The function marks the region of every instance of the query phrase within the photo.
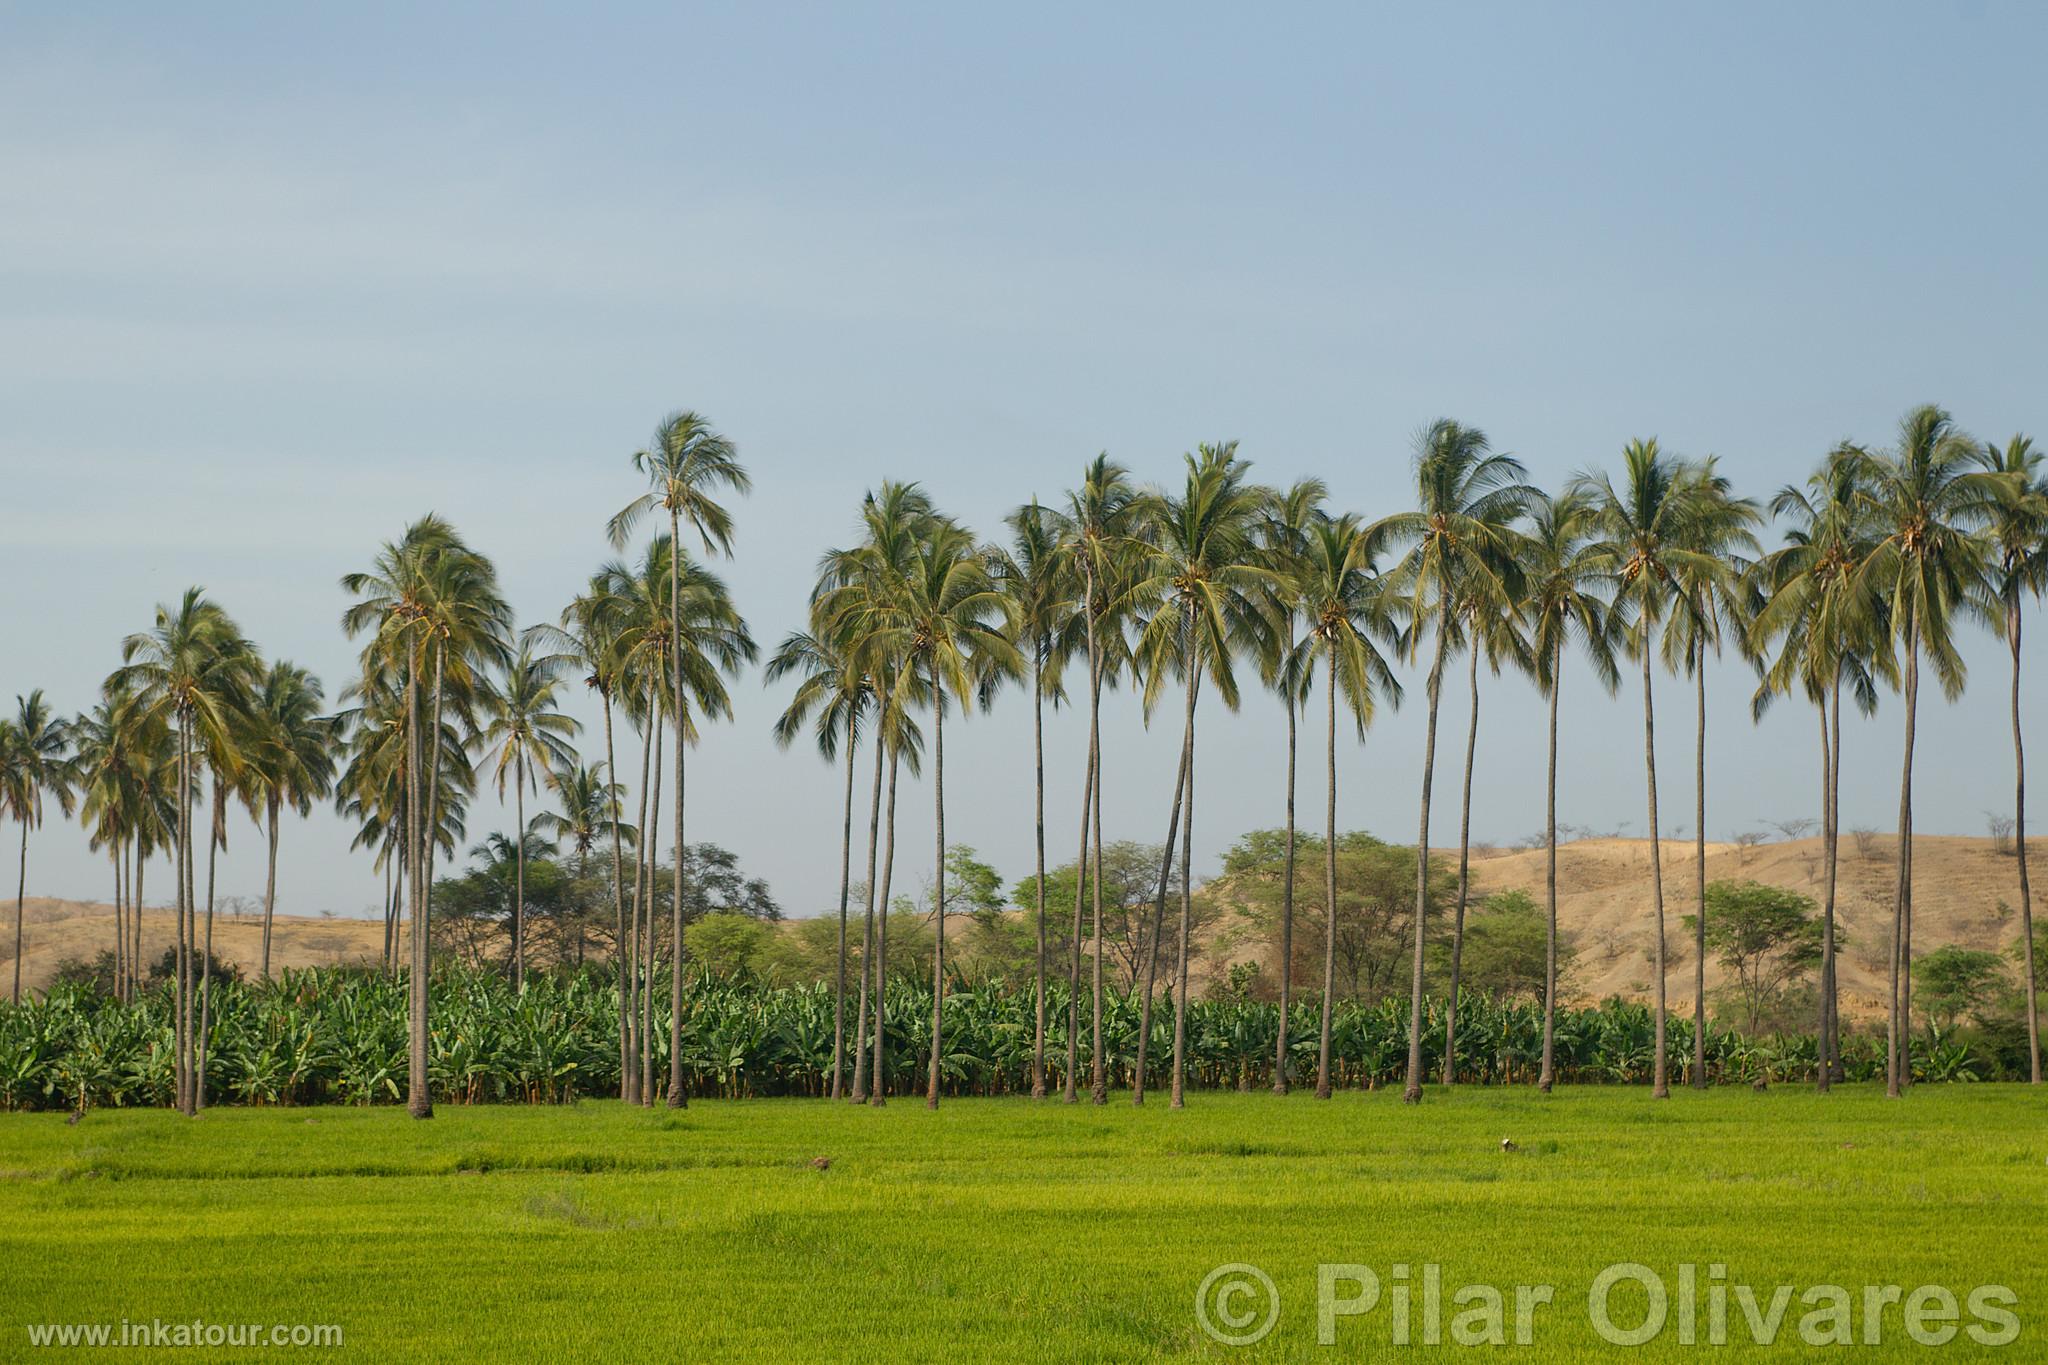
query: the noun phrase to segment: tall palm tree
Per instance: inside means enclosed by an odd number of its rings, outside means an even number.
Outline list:
[[[1100,453],[1085,469],[1080,487],[1070,492],[1063,524],[1062,548],[1080,592],[1078,604],[1088,667],[1089,733],[1081,817],[1080,852],[1076,866],[1076,899],[1070,947],[1068,1050],[1065,1101],[1078,1100],[1078,1005],[1083,896],[1091,901],[1092,1102],[1107,1103],[1107,1078],[1103,1031],[1101,822],[1103,780],[1100,737],[1101,698],[1105,681],[1119,670],[1126,650],[1122,626],[1132,606],[1130,587],[1134,553],[1148,506],[1123,467]],[[1142,1081],[1134,1095],[1142,1103]],[[1139,1064],[1141,1076],[1144,1049],[1141,1043]]]
[[[1381,697],[1398,706],[1402,690],[1374,637],[1393,645],[1398,640],[1393,613],[1398,604],[1374,566],[1375,540],[1357,518],[1348,514],[1335,518],[1316,516],[1306,523],[1292,561],[1298,612],[1307,627],[1302,639],[1291,651],[1300,661],[1292,668],[1304,696],[1312,686],[1315,667],[1320,659],[1326,700],[1326,790],[1324,840],[1324,961],[1316,1097],[1329,1100],[1332,1093],[1332,1031],[1337,931],[1337,724],[1340,698],[1362,741]]]
[[[470,549],[447,521],[431,514],[409,525],[399,540],[381,546],[370,570],[345,575],[340,586],[359,599],[343,614],[343,628],[352,637],[369,632],[362,665],[366,681],[381,674],[403,681],[386,685],[403,697],[400,771],[404,828],[399,840],[410,890],[408,1109],[415,1119],[433,1116],[428,1070],[428,1001],[432,868],[443,824],[442,758],[444,747],[443,704],[452,690],[458,713],[467,714],[490,666],[502,667],[509,657],[510,611],[497,589],[495,571],[489,560]],[[431,665],[427,716],[423,726],[420,705],[423,676]]]
[[[259,795],[267,830],[267,864],[261,958],[261,980],[269,981],[274,916],[280,813],[288,806],[302,816],[309,815],[314,801],[328,795],[334,776],[335,723],[321,713],[325,697],[319,679],[302,667],[283,661],[273,662],[253,699],[251,744],[247,762],[250,779]]]
[[[887,919],[894,860],[895,800],[898,772],[906,764],[917,772],[920,738],[909,709],[919,682],[900,654],[886,649],[870,624],[901,593],[926,527],[936,514],[928,495],[914,483],[888,481],[864,497],[861,515],[862,541],[853,547],[828,550],[821,560],[811,602],[817,630],[856,660],[880,706],[874,803],[870,826],[861,1009],[858,1014],[853,1101],[884,1105],[887,1091],[885,1016]],[[873,1000],[873,1050],[871,1071],[865,1042],[870,992]],[[882,762],[886,754],[888,770],[886,809],[883,804]]]
[[[1482,653],[1495,677],[1506,662],[1526,671],[1532,665],[1520,618],[1522,604],[1519,591],[1512,600],[1502,600],[1487,591],[1465,596],[1456,615],[1458,631],[1463,637],[1468,660],[1468,729],[1461,790],[1457,889],[1453,915],[1449,980],[1446,1000],[1443,1081],[1448,1086],[1455,1083],[1457,1022],[1461,984],[1464,928],[1470,890],[1470,822],[1480,709],[1479,667]]]
[[[2036,448],[2030,438],[2017,434],[2002,447],[1988,442],[1978,453],[1983,467],[2004,477],[2008,485],[1990,516],[1988,528],[1993,547],[1985,612],[2007,644],[2012,659],[2011,716],[2015,764],[2014,828],[2022,922],[2022,953],[2031,1083],[2042,1084],[2039,1006],[2025,828],[2025,771],[2020,706],[2022,597],[2030,595],[2038,600],[2048,589],[2048,464],[2048,455]]]
[[[1873,674],[1895,677],[1881,601],[1860,590],[1856,569],[1875,543],[1857,486],[1860,455],[1839,446],[1803,485],[1784,485],[1770,500],[1772,514],[1788,521],[1785,545],[1761,557],[1747,573],[1760,604],[1747,624],[1747,653],[1764,661],[1751,712],[1760,718],[1775,697],[1799,690],[1815,705],[1820,723],[1823,882],[1817,1089],[1825,1092],[1839,1076],[1837,945],[1839,810],[1842,765],[1841,712],[1844,683],[1865,715],[1874,711],[1878,697]]]
[[[1404,1098],[1413,1104],[1421,1099],[1423,1074],[1422,1041],[1424,965],[1431,808],[1436,734],[1443,672],[1455,629],[1454,615],[1460,600],[1485,599],[1505,610],[1517,596],[1516,538],[1511,526],[1538,493],[1526,483],[1523,465],[1511,456],[1493,451],[1483,431],[1440,418],[1417,434],[1413,468],[1418,497],[1416,509],[1384,518],[1371,529],[1376,540],[1408,544],[1406,555],[1393,572],[1407,598],[1411,652],[1418,648],[1426,622],[1434,621],[1436,644],[1426,689],[1427,711],[1418,839],[1408,1068]]]
[[[875,701],[868,677],[851,655],[812,632],[791,632],[770,658],[764,673],[770,683],[792,674],[800,675],[794,696],[773,726],[777,746],[787,749],[815,712],[814,735],[819,754],[830,764],[844,745],[846,770],[842,828],[842,859],[835,969],[833,1066],[829,1097],[841,1099],[844,1079],[847,942],[856,753],[862,726]]]
[[[932,518],[927,522],[899,591],[888,596],[864,616],[864,630],[880,654],[905,661],[897,677],[897,701],[905,710],[920,695],[931,707],[933,730],[935,845],[934,898],[935,939],[930,1062],[926,1098],[927,1108],[938,1108],[942,1072],[943,1008],[945,997],[946,859],[944,789],[944,720],[949,696],[965,708],[990,673],[1021,673],[1021,657],[1007,638],[1009,601],[990,577],[985,560],[968,531],[945,518]]]
[[[734,607],[725,581],[681,550],[668,533],[654,536],[637,568],[611,564],[601,573],[609,589],[624,602],[617,645],[625,661],[623,676],[633,679],[655,729],[665,724],[688,746],[699,739],[696,717],[730,718],[731,704],[726,678],[758,655],[757,647],[747,626]],[[670,1108],[686,1107],[682,1073],[679,976],[687,893],[672,900],[670,935]],[[653,820],[642,820],[643,848],[649,866],[643,963],[651,973],[654,959],[652,878],[658,852]],[[672,854],[679,864],[687,861],[679,820]],[[643,1026],[649,1017],[650,1001],[642,999]],[[659,793],[660,765],[656,762],[653,791]],[[683,887],[683,872],[675,871],[676,889]],[[680,778],[673,799],[684,797]],[[642,1033],[643,1056],[649,1043]]]
[[[1172,1108],[1184,1107],[1188,973],[1192,908],[1191,842],[1195,802],[1195,724],[1198,678],[1206,673],[1225,705],[1236,710],[1239,698],[1232,660],[1242,647],[1261,647],[1262,605],[1279,577],[1264,563],[1255,532],[1266,492],[1247,481],[1249,463],[1238,459],[1236,442],[1202,445],[1188,457],[1182,491],[1148,500],[1149,537],[1133,599],[1158,606],[1144,626],[1136,649],[1145,662],[1145,705],[1149,709],[1176,667],[1185,682],[1181,853],[1182,886],[1173,989],[1175,1016],[1171,1092]]]
[[[130,959],[134,952],[129,940],[125,852],[136,824],[136,755],[132,751],[124,712],[133,708],[131,699],[109,684],[96,705],[71,723],[72,764],[77,786],[80,822],[87,830],[92,850],[107,849],[113,867],[115,924],[115,995],[123,1001],[129,1000]],[[10,723],[0,719],[0,792],[5,790]]]
[[[43,822],[46,798],[55,801],[67,817],[74,809],[71,729],[68,722],[56,715],[39,689],[17,698],[16,715],[0,727],[0,810],[20,827],[19,881],[17,890],[12,1001],[20,1004],[28,833]]]
[[[659,426],[650,445],[633,456],[634,467],[649,479],[650,489],[615,515],[608,528],[614,546],[623,548],[637,519],[657,507],[667,512],[672,546],[670,594],[670,642],[674,657],[671,681],[675,744],[674,845],[670,1047],[671,1068],[668,1104],[671,1109],[686,1107],[680,1030],[683,999],[683,922],[685,902],[685,770],[686,726],[684,635],[682,620],[681,529],[686,522],[701,540],[707,553],[731,554],[732,524],[728,510],[715,499],[724,490],[744,495],[752,485],[733,444],[697,413],[685,411],[670,415]]]
[[[226,749],[254,682],[254,653],[228,615],[196,587],[187,590],[177,607],[159,606],[152,630],[128,637],[123,646],[123,667],[116,675],[118,686],[133,693],[149,718],[176,734],[175,866],[179,969],[175,1023],[178,1106],[188,1116],[198,1113],[197,1058],[194,1028],[194,919],[192,817],[198,794],[196,762],[208,745]]]
[[[1955,644],[1953,616],[1980,588],[1993,548],[1981,532],[2011,493],[2012,481],[2005,473],[1982,468],[1976,443],[1958,429],[1947,412],[1931,403],[1915,408],[1902,419],[1897,445],[1889,452],[1867,454],[1857,461],[1861,497],[1878,527],[1878,539],[1858,571],[1870,590],[1881,595],[1904,662],[1904,734],[1893,930],[1887,1092],[1895,1098],[1910,1084],[1912,856],[1912,780],[1921,656],[1932,664],[1945,693],[1953,700],[1963,689],[1967,671]]]
[[[1606,475],[1582,476],[1579,485],[1597,499],[1601,538],[1593,552],[1613,585],[1613,602],[1626,655],[1640,663],[1644,706],[1645,761],[1654,916],[1655,999],[1653,1096],[1668,1099],[1668,1030],[1666,941],[1654,727],[1653,666],[1656,633],[1678,606],[1680,582],[1702,580],[1717,570],[1712,557],[1689,548],[1705,493],[1697,466],[1663,453],[1655,439],[1632,441],[1624,451],[1624,482],[1618,490]]]
[[[1302,577],[1310,532],[1324,517],[1322,506],[1328,492],[1321,479],[1305,478],[1271,496],[1260,518],[1259,539],[1276,579],[1266,606],[1276,626],[1261,659],[1262,680],[1281,698],[1286,720],[1285,830],[1279,957],[1279,990],[1273,1088],[1275,1094],[1287,1094],[1290,1040],[1288,1027],[1293,956],[1293,923],[1296,846],[1296,774],[1298,714],[1308,701],[1306,678],[1312,659],[1297,641],[1303,610]]]
[[[1597,589],[1605,578],[1593,538],[1597,528],[1598,507],[1584,491],[1568,490],[1556,498],[1538,497],[1529,506],[1529,526],[1525,536],[1525,578],[1523,604],[1535,679],[1548,701],[1548,747],[1546,789],[1546,951],[1543,1046],[1539,1088],[1548,1094],[1555,1082],[1555,1032],[1558,982],[1557,841],[1558,706],[1565,655],[1575,636],[1586,653],[1598,680],[1611,694],[1619,683],[1609,623],[1609,605]]]
[[[578,722],[558,710],[558,668],[549,658],[537,655],[529,636],[487,700],[488,719],[477,739],[502,801],[509,778],[515,795],[515,828],[523,833],[528,827],[523,805],[529,788],[537,794],[543,779],[551,783],[557,771],[576,768],[576,756],[568,741],[581,728]],[[523,838],[517,850],[511,941],[511,978],[515,992],[523,988],[525,960],[524,905],[525,862]]]
[[[1058,513],[1043,507],[1035,499],[1010,514],[1011,545],[991,551],[991,575],[1010,599],[1015,642],[1029,659],[1033,710],[1036,957],[1031,1097],[1045,1098],[1047,926],[1044,800],[1045,790],[1043,711],[1048,699],[1056,707],[1064,703],[1063,666],[1076,650],[1076,628],[1084,626],[1075,601],[1072,561],[1063,549],[1064,524]]]
[[[1696,700],[1695,783],[1694,1051],[1691,1084],[1700,1090],[1707,1087],[1706,1053],[1705,966],[1707,951],[1706,862],[1706,663],[1709,652],[1718,655],[1724,638],[1731,635],[1740,651],[1748,653],[1743,623],[1752,610],[1742,589],[1757,543],[1751,528],[1761,520],[1760,508],[1751,500],[1737,496],[1710,456],[1693,469],[1693,511],[1686,528],[1684,547],[1693,553],[1672,565],[1676,608],[1663,635],[1662,650],[1666,667],[1687,673],[1693,680]]]

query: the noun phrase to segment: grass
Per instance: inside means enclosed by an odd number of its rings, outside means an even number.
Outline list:
[[[1393,1264],[1412,1264],[1419,1338],[1420,1263],[1441,1264],[1446,1341],[1459,1285],[1499,1285],[1512,1341],[1514,1284],[1555,1285],[1518,1360],[1577,1360],[1606,1350],[1588,1322],[1585,1292],[1603,1266],[1632,1260],[1655,1268],[1675,1290],[1680,1262],[1698,1263],[1703,1335],[1709,1262],[1768,1302],[1776,1285],[1841,1284],[1853,1294],[1860,1340],[1862,1285],[2010,1286],[2022,1327],[2009,1359],[2043,1358],[2048,1145],[2043,1096],[2023,1086],[1924,1087],[1897,1104],[1871,1089],[1682,1092],[1660,1105],[1636,1089],[1437,1091],[1417,1110],[1387,1092],[1313,1098],[1195,1094],[1187,1111],[962,1099],[931,1115],[913,1101],[862,1112],[824,1101],[703,1102],[679,1116],[598,1101],[565,1108],[448,1106],[422,1125],[395,1109],[215,1110],[192,1122],[156,1110],[0,1116],[0,1359],[25,1353],[27,1323],[136,1320],[340,1324],[352,1359],[875,1359],[1390,1358]],[[1277,1285],[1283,1308],[1273,1335],[1245,1352],[1214,1345],[1195,1321],[1195,1286],[1226,1261],[1260,1265]],[[1325,1261],[1372,1266],[1389,1291],[1371,1315],[1337,1321],[1337,1351],[1316,1346],[1316,1266]],[[1917,1356],[1896,1305],[1886,1310],[1882,1356]],[[1796,1296],[1770,1355],[1803,1359]],[[1691,1358],[1679,1343],[1674,1324],[1635,1359]],[[1747,1327],[1731,1296],[1728,1351],[1749,1358]],[[1615,1296],[1616,1320],[1641,1317],[1640,1290]]]

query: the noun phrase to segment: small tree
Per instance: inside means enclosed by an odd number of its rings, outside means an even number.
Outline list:
[[[1916,1000],[1932,1026],[1939,1032],[1948,1032],[1965,1013],[1980,1021],[2011,988],[2006,961],[1999,953],[1987,950],[1967,949],[1950,943],[1917,959],[1911,966],[1916,987]]]
[[[2015,822],[2013,818],[1986,811],[1988,832],[1995,852],[2003,857],[2016,855]]]
[[[1748,1032],[1756,1032],[1766,1006],[1820,961],[1822,928],[1813,899],[1796,892],[1751,881],[1718,881],[1708,885],[1706,944],[1720,963],[1732,972],[1746,1012]],[[1697,916],[1685,916],[1686,927],[1692,928]]]

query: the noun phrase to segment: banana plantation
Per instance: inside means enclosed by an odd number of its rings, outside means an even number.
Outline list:
[[[202,1067],[207,1104],[393,1104],[406,1095],[408,982],[367,968],[288,971],[268,985],[219,982]],[[429,1073],[437,1103],[560,1103],[620,1093],[617,980],[602,970],[532,976],[517,993],[499,972],[452,968],[433,978]],[[173,992],[167,985],[126,1004],[87,986],[70,985],[14,1008],[0,1003],[0,1103],[10,1109],[169,1106],[175,1099]],[[681,1029],[683,1074],[693,1095],[736,1097],[827,1094],[833,1062],[833,995],[829,986],[778,987],[713,978],[690,982]],[[1031,1086],[1034,1003],[1031,984],[997,980],[948,989],[940,1073],[948,1094],[1027,1094]],[[1270,1087],[1278,1033],[1278,1007],[1270,1002],[1196,998],[1188,1003],[1188,1085],[1198,1089]],[[1611,1000],[1597,1007],[1558,1012],[1555,1045],[1561,1079],[1587,1083],[1639,1083],[1652,1072],[1655,1028],[1648,1006]],[[1516,1085],[1535,1081],[1542,1056],[1543,1012],[1539,1003],[1469,996],[1461,1001],[1454,1082]],[[1375,1088],[1402,1080],[1407,1056],[1408,1002],[1391,997],[1376,1004],[1341,1001],[1332,1013],[1333,1068],[1342,1087]],[[1758,1038],[1710,1030],[1705,1049],[1712,1082],[1813,1080],[1817,1049],[1812,1034]],[[931,987],[904,981],[883,1000],[885,1094],[921,1095],[930,1067]],[[1983,1046],[1929,1036],[1916,1054],[1919,1080],[1994,1079],[2004,1068]],[[1129,1085],[1136,1065],[1142,1001],[1113,991],[1105,1004],[1103,1041],[1116,1085]],[[1315,1067],[1320,1001],[1312,997],[1291,1003],[1294,1072]],[[1883,1038],[1850,1033],[1842,1051],[1848,1080],[1883,1075]],[[1052,983],[1048,1059],[1056,1070],[1065,1053],[1066,987]],[[1172,1013],[1155,1011],[1147,1065],[1157,1074],[1172,1054]],[[1674,1019],[1667,1042],[1670,1067],[1682,1072],[1694,1054],[1689,1020]],[[656,1077],[669,1075],[667,1005],[658,1000],[651,1063]],[[1445,1032],[1441,1001],[1425,1013],[1424,1053],[1440,1068]]]

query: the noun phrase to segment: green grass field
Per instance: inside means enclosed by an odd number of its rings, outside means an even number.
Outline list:
[[[340,1324],[341,1349],[290,1353],[365,1359],[870,1359],[1393,1358],[1393,1264],[1411,1264],[1411,1339],[1422,1340],[1421,1263],[1441,1265],[1445,1342],[1460,1285],[1497,1285],[1512,1343],[1515,1284],[1554,1285],[1516,1359],[1575,1360],[1609,1351],[1588,1321],[1587,1290],[1603,1266],[1634,1261],[1656,1269],[1676,1294],[1680,1262],[1699,1264],[1699,1336],[1708,1334],[1708,1263],[1768,1304],[1776,1285],[1848,1287],[1861,1342],[1863,1285],[2010,1287],[2021,1329],[2004,1359],[2048,1357],[2048,1097],[2022,1086],[1925,1087],[1895,1104],[1874,1090],[1681,1093],[1662,1105],[1635,1089],[1437,1091],[1417,1110],[1387,1092],[1312,1098],[1198,1093],[1184,1112],[992,1099],[857,1110],[823,1101],[705,1102],[678,1116],[605,1102],[565,1107],[448,1107],[422,1125],[395,1108],[215,1110],[192,1122],[164,1112],[95,1111],[73,1127],[60,1115],[0,1115],[0,1358],[51,1356],[28,1348],[28,1324],[148,1320]],[[1232,1261],[1260,1266],[1277,1286],[1281,1310],[1271,1335],[1250,1349],[1218,1346],[1197,1323],[1196,1288],[1212,1268]],[[1336,1350],[1316,1343],[1318,1263],[1371,1266],[1384,1289],[1372,1313],[1335,1319]],[[1680,1345],[1675,1302],[1663,1333],[1634,1359],[1690,1358],[1713,1347]],[[1895,1304],[1884,1310],[1882,1355],[1919,1356]],[[1645,1292],[1628,1285],[1611,1300],[1620,1326],[1642,1319]],[[1772,1354],[1804,1359],[1794,1298]],[[1728,1338],[1746,1346],[1749,1328],[1731,1294]],[[242,1358],[252,1352],[185,1350],[177,1359]],[[1216,1305],[1213,1323],[1251,1307],[1241,1297]],[[1962,1334],[1940,1355],[1983,1353]]]

